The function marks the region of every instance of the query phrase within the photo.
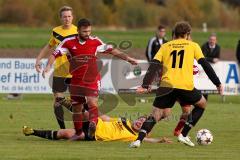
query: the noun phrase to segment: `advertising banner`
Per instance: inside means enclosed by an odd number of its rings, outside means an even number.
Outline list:
[[[42,77],[41,73],[37,73],[34,67],[35,63],[35,59],[21,58],[13,59],[15,58],[2,58],[0,61],[0,93],[52,93],[52,75],[53,69],[47,75],[45,79]],[[139,65],[134,66],[124,61],[117,59],[101,59],[102,63],[101,72],[102,77],[101,84],[101,93],[111,93],[115,94],[119,92],[134,92],[135,89],[142,84],[143,77],[146,73],[148,66],[148,62],[144,60],[139,60]],[[215,64],[211,64],[224,86],[224,95],[238,95],[240,92],[239,75],[239,71],[238,64],[233,61],[221,61]],[[196,73],[194,76],[194,81],[195,87],[205,93],[216,93],[216,88],[208,78],[206,74],[200,65],[195,64],[194,71]],[[42,62],[42,68],[46,65],[47,60],[45,58]],[[157,84],[153,87],[157,88]]]

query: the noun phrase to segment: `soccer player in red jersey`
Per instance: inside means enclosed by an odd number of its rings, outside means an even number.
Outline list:
[[[50,57],[47,65],[43,72],[43,77],[50,70],[51,66],[54,62],[55,58],[64,54],[67,54],[70,65],[70,72],[72,76],[70,87],[70,93],[73,105],[73,120],[76,133],[72,138],[72,140],[77,140],[82,133],[82,121],[83,115],[81,113],[84,103],[87,102],[89,110],[90,131],[95,129],[98,118],[98,97],[100,86],[100,79],[99,68],[97,62],[97,53],[101,53],[110,54],[117,57],[127,61],[135,66],[137,64],[137,60],[126,55],[117,49],[114,48],[110,45],[105,44],[98,38],[91,35],[91,24],[89,20],[85,19],[78,20],[78,36],[73,37],[64,39],[59,45],[54,52]],[[91,131],[89,132],[91,135]]]

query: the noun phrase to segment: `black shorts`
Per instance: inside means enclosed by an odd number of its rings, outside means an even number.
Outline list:
[[[69,87],[71,80],[71,78],[57,77],[53,77],[52,89],[53,93],[66,92]]]
[[[188,105],[192,105],[199,101],[201,99],[202,95],[200,91],[195,88],[194,89],[189,91],[190,90],[177,89],[173,89],[167,88],[167,92],[166,92],[166,88],[159,88],[157,92],[157,93],[156,97],[153,103],[153,106],[161,109],[168,108],[172,108],[175,103],[177,100],[181,102],[183,104]],[[165,93],[163,94],[159,94],[163,92],[160,91],[163,90]]]

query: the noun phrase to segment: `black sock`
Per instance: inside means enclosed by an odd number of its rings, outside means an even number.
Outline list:
[[[153,116],[149,116],[145,122],[143,124],[138,135],[137,141],[138,139],[139,141],[140,139],[141,143],[146,136],[152,129],[156,123],[156,121],[154,117]]]
[[[203,94],[203,95],[207,102],[208,98],[208,94]]]
[[[86,103],[85,104],[84,102],[83,107],[87,112],[89,109],[88,104]]]
[[[67,109],[72,112],[72,105],[71,101],[67,99],[64,97],[58,97],[56,98],[56,102],[57,102],[63,106]]]
[[[198,122],[202,115],[205,109],[201,108],[197,106],[196,105],[188,117],[188,119],[184,126],[184,127],[181,133],[182,133],[183,136],[186,137],[193,126],[195,126],[197,122]]]
[[[43,138],[53,140],[57,140],[58,139],[57,136],[57,132],[59,131],[45,130],[34,130],[34,131],[33,135]]]
[[[61,129],[65,129],[64,116],[64,114],[62,106],[57,100],[56,98],[56,101],[54,105],[54,110],[55,116],[59,125]]]

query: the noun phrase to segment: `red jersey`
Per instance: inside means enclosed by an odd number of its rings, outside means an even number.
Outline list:
[[[96,56],[98,52],[108,52],[112,50],[113,49],[111,45],[104,44],[99,38],[90,36],[86,41],[82,42],[80,42],[78,36],[68,38],[63,41],[58,46],[53,54],[56,58],[57,57],[67,53],[70,64],[70,72],[72,75],[74,80],[76,78],[86,82],[93,82],[99,77],[100,79],[100,76],[97,64],[97,58]]]

